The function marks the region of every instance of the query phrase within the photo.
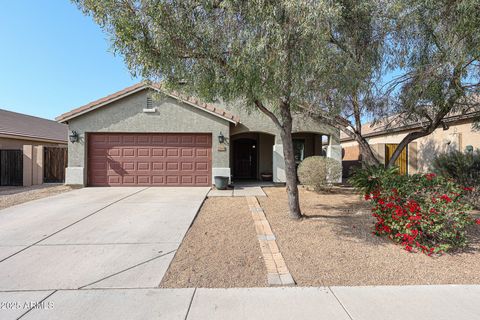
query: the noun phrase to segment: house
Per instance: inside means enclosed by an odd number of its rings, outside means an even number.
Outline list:
[[[41,184],[44,182],[63,182],[65,169],[67,139],[68,129],[66,125],[49,120],[0,109],[0,185],[20,185],[27,186]]]
[[[436,129],[433,133],[427,136],[417,139],[409,144],[403,151],[401,155],[395,163],[399,166],[401,174],[412,174],[420,172],[426,172],[430,170],[430,165],[437,154],[451,150],[465,151],[480,148],[480,131],[474,129],[473,125],[479,115],[478,111],[465,114],[460,114],[447,116],[444,120],[445,128],[441,127]],[[362,133],[363,133],[380,162],[384,164],[388,162],[396,147],[407,134],[412,131],[419,128],[419,124],[415,123],[408,125],[398,125],[390,126],[388,129],[384,123],[374,124],[369,123],[362,126]],[[360,165],[361,156],[358,144],[350,138],[342,132],[341,137],[343,174],[347,177],[351,167]]]
[[[59,116],[57,121],[67,124],[72,138],[68,145],[69,155],[66,180],[66,184],[96,186],[130,186],[134,185],[155,186],[211,186],[214,176],[231,176],[235,182],[241,179],[256,179],[272,177],[274,182],[285,182],[285,177],[282,144],[278,130],[268,117],[256,110],[248,111],[239,104],[225,104],[220,102],[208,104],[176,92],[165,92],[157,85],[139,83]],[[339,131],[329,126],[324,126],[299,118],[294,119],[294,139],[297,162],[308,156],[325,154],[340,160]]]

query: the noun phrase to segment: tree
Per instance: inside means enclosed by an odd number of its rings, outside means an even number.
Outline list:
[[[224,0],[73,0],[85,14],[92,15],[95,21],[110,35],[114,52],[123,55],[127,65],[133,74],[154,80],[162,80],[167,88],[185,91],[207,100],[221,98],[226,101],[242,99],[246,107],[258,110],[267,115],[279,130],[283,145],[289,209],[291,218],[301,218],[292,139],[292,113],[313,94],[326,73],[329,53],[328,21],[333,20],[338,10],[337,6],[326,0],[297,1],[293,0],[258,0],[254,1]],[[185,83],[180,90],[179,82]]]
[[[396,4],[397,11],[395,24],[396,30],[391,39],[396,51],[392,63],[401,68],[404,73],[389,83],[389,91],[397,95],[396,116],[388,119],[390,126],[420,124],[420,128],[408,133],[395,150],[387,166],[393,166],[403,149],[414,140],[428,135],[441,126],[446,130],[449,126],[443,121],[447,115],[458,114],[479,110],[480,76],[480,39],[479,35],[480,25],[480,2],[476,0],[451,1],[447,0],[399,0]]]
[[[308,116],[336,127],[358,143],[362,157],[362,161],[368,165],[378,165],[379,163],[362,131],[363,117],[382,117],[388,108],[387,100],[379,89],[379,84],[386,71],[384,67],[385,61],[385,45],[389,28],[388,16],[389,12],[389,3],[381,0],[341,0],[337,2],[340,6],[339,14],[329,21],[328,29],[329,43],[331,47],[331,69],[327,78],[321,83],[306,109]]]

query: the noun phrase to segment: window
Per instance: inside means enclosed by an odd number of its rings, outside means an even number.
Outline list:
[[[303,139],[293,139],[293,143],[294,155],[295,161],[297,164],[304,160],[305,154],[305,140]]]

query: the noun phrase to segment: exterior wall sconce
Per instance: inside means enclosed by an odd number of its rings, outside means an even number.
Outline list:
[[[473,153],[474,149],[472,145],[467,145],[466,147],[466,151],[469,153]]]
[[[71,143],[73,143],[78,142],[79,138],[79,135],[78,134],[74,129],[69,136],[69,139]]]
[[[220,144],[223,144],[225,142],[225,138],[222,132],[221,131],[218,137],[218,140]]]

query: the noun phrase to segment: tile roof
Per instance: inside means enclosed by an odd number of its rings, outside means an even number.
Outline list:
[[[63,114],[57,117],[56,120],[60,122],[64,122],[83,114],[96,109],[116,100],[142,90],[150,88],[161,92],[166,95],[195,107],[206,111],[223,118],[231,122],[238,123],[239,121],[238,117],[225,111],[225,110],[219,108],[212,104],[205,103],[195,98],[187,96],[181,93],[174,91],[165,91],[159,84],[149,84],[141,82],[109,95],[89,103],[85,105]]]
[[[421,128],[424,122],[420,121],[415,122],[405,123],[400,120],[395,119],[395,115],[383,120],[376,123],[370,122],[362,125],[362,135],[366,137],[379,136],[384,135],[391,134],[408,130],[416,129]],[[450,123],[457,121],[470,119],[472,121],[480,116],[480,112],[475,111],[464,114],[459,113],[446,115],[443,122]],[[342,131],[340,133],[340,142],[352,141],[353,139],[346,134]],[[394,119],[389,124],[390,118]]]
[[[68,128],[66,125],[58,123],[54,121],[27,115],[6,110],[0,109],[0,134],[18,136],[27,139],[31,138],[32,139],[49,140],[61,142],[67,142]]]

